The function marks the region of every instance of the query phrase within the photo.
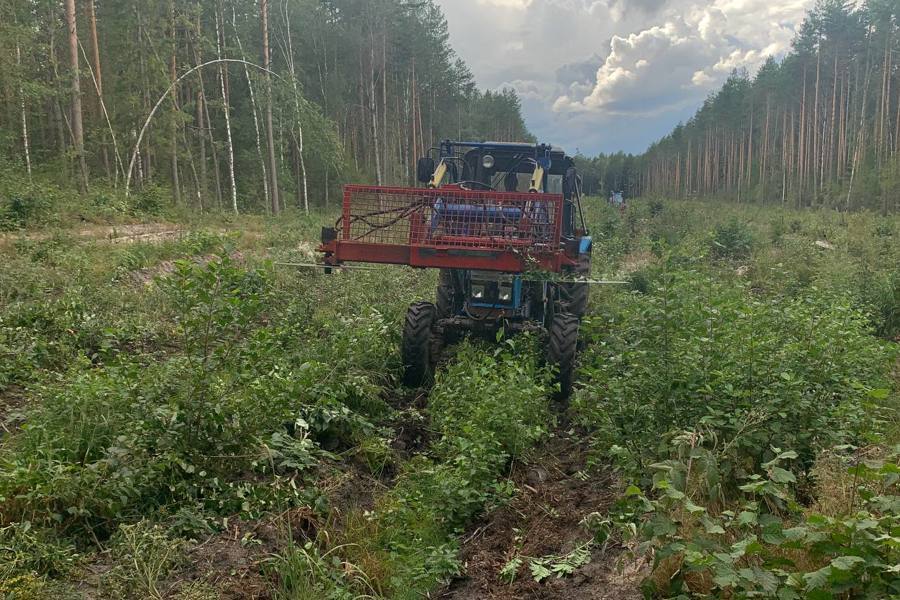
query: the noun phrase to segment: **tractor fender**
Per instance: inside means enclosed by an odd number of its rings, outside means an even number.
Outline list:
[[[592,250],[592,245],[593,241],[591,236],[582,236],[579,241],[579,254],[590,254]]]

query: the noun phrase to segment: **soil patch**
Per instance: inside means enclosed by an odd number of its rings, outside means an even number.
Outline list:
[[[652,254],[646,251],[637,251],[627,254],[622,262],[621,273],[625,275],[629,275],[645,268],[654,260]]]
[[[515,556],[535,558],[552,555],[565,555],[591,538],[580,522],[591,512],[605,512],[619,494],[620,484],[612,473],[604,470],[585,472],[586,447],[579,438],[559,433],[523,464],[515,466],[512,477],[520,491],[512,502],[494,511],[463,536],[461,557],[464,565],[464,577],[455,581],[435,597],[462,600],[538,598],[551,600],[604,599],[640,599],[639,583],[644,574],[644,564],[625,564],[623,548],[612,545],[594,550],[590,562],[565,578],[552,577],[540,583],[535,582],[528,571],[528,559],[520,569],[513,584],[500,580],[499,571]]]
[[[24,389],[16,385],[11,385],[0,392],[0,439],[9,434],[13,433],[24,422],[27,399]]]
[[[132,271],[128,274],[128,278],[133,285],[151,285],[156,277],[166,277],[172,274],[175,270],[177,260],[189,260],[201,267],[220,258],[214,254],[206,254],[208,255],[188,257],[181,259],[165,260],[151,267],[142,268]],[[230,254],[230,258],[237,263],[242,263],[245,258],[244,254],[239,251],[234,251]]]
[[[285,546],[288,537],[301,546],[316,535],[318,524],[309,508],[296,508],[268,518],[254,521],[233,520],[226,529],[189,550],[188,555],[189,570],[178,572],[175,578],[177,589],[184,589],[191,582],[201,581],[214,588],[221,600],[264,600],[270,598],[273,586],[271,578],[264,575],[264,562]]]

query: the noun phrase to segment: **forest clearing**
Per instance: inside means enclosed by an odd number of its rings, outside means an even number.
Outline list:
[[[900,26],[896,1],[767,3],[679,0],[639,3],[544,0],[0,0],[0,599],[25,600],[656,599],[900,599]],[[611,26],[605,48],[596,46],[601,26]],[[630,154],[606,138],[643,149]]]
[[[429,392],[400,386],[399,326],[408,303],[434,293],[431,272],[388,266],[331,275],[277,264],[309,261],[320,218],[215,218],[185,225],[178,238],[111,244],[58,229],[44,239],[15,238],[3,245],[2,478],[3,592],[11,597],[333,598],[354,597],[529,597],[638,598],[649,584],[668,597],[689,584],[692,590],[774,590],[804,598],[813,590],[888,597],[897,587],[888,565],[895,561],[897,436],[898,226],[895,218],[819,213],[661,201],[635,202],[623,213],[591,198],[587,216],[596,233],[595,274],[628,278],[629,288],[597,287],[592,293],[574,395],[566,412],[553,407],[550,385],[533,340],[521,336],[498,343],[463,342],[445,360]]]

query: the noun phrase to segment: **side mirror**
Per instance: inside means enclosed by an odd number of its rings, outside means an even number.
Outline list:
[[[429,157],[423,157],[418,159],[417,166],[417,181],[420,183],[426,184],[431,181],[435,170],[435,160]]]

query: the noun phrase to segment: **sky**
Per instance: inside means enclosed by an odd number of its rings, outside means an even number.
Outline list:
[[[578,151],[590,155],[621,150],[638,154],[678,124],[690,118],[710,93],[718,89],[734,68],[746,68],[752,75],[768,56],[781,57],[789,50],[792,39],[815,0],[530,0],[437,0],[448,19],[453,48],[468,63],[480,87],[490,89],[513,87],[521,98],[527,125],[540,141],[561,145],[572,154]]]

